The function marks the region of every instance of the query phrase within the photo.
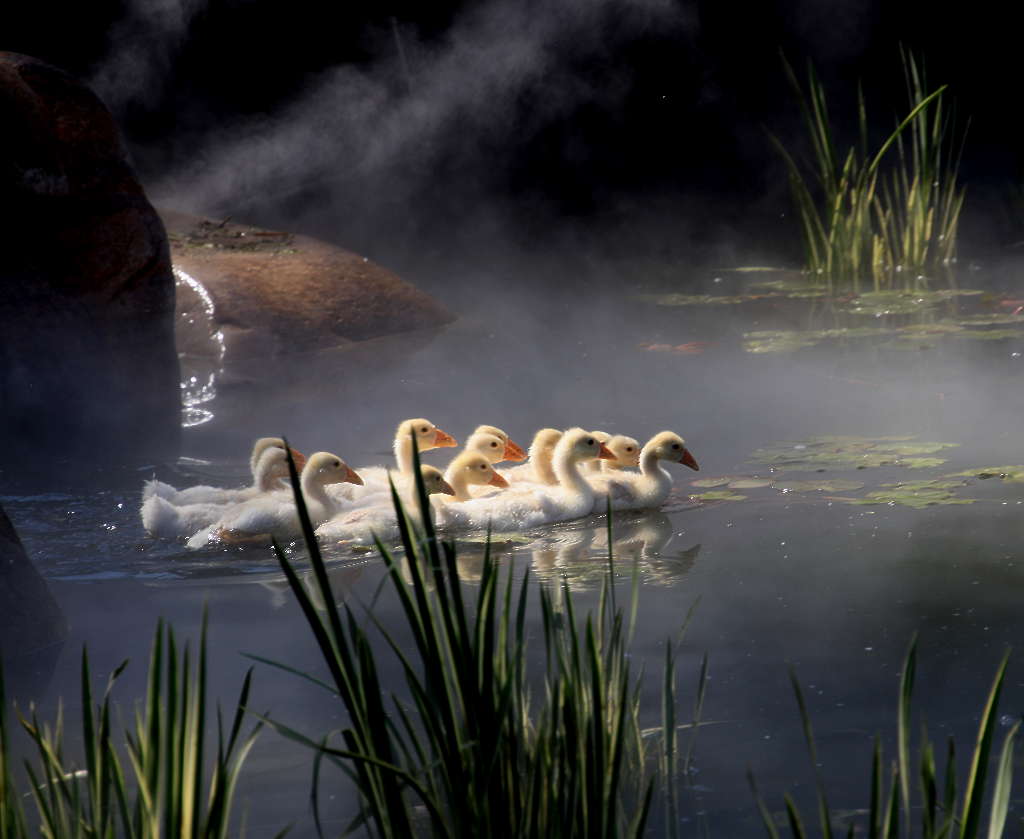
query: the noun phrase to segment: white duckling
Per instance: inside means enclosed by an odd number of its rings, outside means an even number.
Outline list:
[[[472,496],[470,490],[471,485],[505,488],[509,485],[506,480],[494,470],[492,463],[487,456],[475,451],[466,451],[461,454],[450,463],[445,472],[444,477],[453,489],[454,500],[459,502],[471,500]]]
[[[420,452],[441,447],[455,447],[458,441],[426,419],[419,418],[404,420],[397,428],[393,445],[398,474],[395,483],[410,482],[414,475],[413,459],[413,435],[415,434],[417,448]],[[357,490],[347,487],[332,493],[344,498],[358,499],[365,494],[388,490],[388,478],[390,471],[387,467],[377,466],[359,467],[358,472],[363,479],[365,490]]]
[[[285,443],[280,437],[263,437],[255,441],[250,458],[250,471],[253,477],[253,485],[242,488],[227,488],[199,485],[179,490],[167,483],[154,479],[145,482],[143,490],[143,500],[156,496],[161,497],[172,504],[180,506],[200,503],[227,504],[240,502],[257,496],[269,490],[261,484],[256,470],[261,457],[268,449],[277,449],[284,450]],[[291,452],[299,470],[304,464],[306,457],[293,448]],[[287,478],[287,469],[283,475],[274,477],[275,488],[280,488],[278,481],[282,478]]]
[[[607,446],[616,457],[612,460],[597,461],[603,465],[603,472],[614,472],[629,468],[639,467],[641,446],[636,439],[625,435],[616,435],[605,441]]]
[[[599,459],[595,459],[584,464],[582,468],[584,472],[589,474],[600,473],[602,470],[602,464],[611,461]],[[592,432],[593,436],[607,446],[613,435],[603,431],[597,430]]]
[[[552,464],[554,450],[562,435],[562,431],[552,428],[544,428],[537,431],[534,436],[529,451],[529,458],[527,463],[501,471],[502,475],[512,484],[527,482],[553,486],[559,483]]]
[[[330,543],[341,542],[359,544],[368,544],[373,542],[375,536],[386,544],[396,539],[400,533],[391,496],[389,492],[375,494],[376,503],[365,505],[336,514],[316,528],[316,534],[323,541]],[[438,468],[431,465],[420,465],[426,495],[441,494],[454,495],[455,491]],[[415,520],[419,506],[414,484],[399,493],[405,512]]]
[[[594,458],[609,458],[614,455],[589,432],[576,427],[565,432],[555,447],[553,458],[553,468],[558,481],[558,486],[543,486],[524,484],[522,490],[512,490],[459,503],[449,503],[439,507],[437,519],[440,525],[461,528],[484,528],[489,525],[499,531],[528,529],[550,523],[570,520],[588,515],[594,507],[594,490],[579,472],[579,464]],[[445,473],[450,482],[455,486],[451,475]]]
[[[508,434],[498,427],[487,425],[480,425],[474,430],[473,434],[491,435],[499,438],[505,445],[504,457],[500,459],[510,461],[522,461],[526,459],[527,454],[519,445],[512,441]]]
[[[159,495],[154,494],[145,499],[141,508],[141,517],[144,528],[151,536],[164,538],[187,537],[217,521],[231,505],[210,501],[177,505]],[[281,480],[288,478],[287,456],[283,447],[266,447],[254,469],[257,493],[247,494],[245,500],[250,500],[281,490]]]
[[[302,530],[291,489],[274,492],[227,508],[218,520],[189,539],[186,546],[195,549],[217,542],[236,543],[257,541],[264,542],[271,536],[282,538],[294,536]],[[363,483],[361,477],[338,456],[327,452],[319,452],[308,458],[300,477],[300,483],[309,516],[314,528],[338,512],[338,505],[327,493],[325,487],[330,484],[347,482],[359,485]]]
[[[660,465],[659,461],[679,462],[695,470],[699,470],[698,464],[687,448],[682,437],[670,431],[663,431],[653,436],[641,449],[639,462],[640,472],[636,474],[622,472],[592,477],[596,500],[593,509],[596,514],[606,511],[609,497],[613,510],[648,509],[658,509],[668,496],[673,484],[672,476]]]

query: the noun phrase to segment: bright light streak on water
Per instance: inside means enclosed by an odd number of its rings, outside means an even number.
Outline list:
[[[213,412],[201,406],[211,402],[216,398],[217,392],[216,388],[217,378],[222,371],[225,352],[224,336],[222,331],[218,330],[210,333],[211,340],[216,344],[216,354],[215,369],[205,375],[195,375],[188,372],[180,385],[182,393],[182,426],[187,428],[203,424],[212,420],[214,416]],[[215,311],[215,305],[208,291],[200,282],[175,265],[172,269],[177,283],[187,284],[202,302],[208,325],[212,325]]]

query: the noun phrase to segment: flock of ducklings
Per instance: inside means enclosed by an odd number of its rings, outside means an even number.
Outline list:
[[[658,432],[643,447],[631,437],[575,428],[564,431],[548,428],[537,431],[527,454],[499,428],[479,425],[444,471],[429,465],[421,465],[421,475],[431,503],[430,515],[441,530],[491,529],[502,532],[525,530],[607,511],[657,509],[665,502],[674,481],[660,462],[679,462],[696,471],[699,467],[680,436],[670,431]],[[286,445],[280,438],[261,438],[255,442],[250,463],[254,484],[238,490],[197,485],[180,491],[156,479],[145,482],[141,512],[144,527],[153,537],[186,538],[189,549],[222,543],[266,542],[269,535],[289,539],[301,532],[291,489],[281,484],[288,476]],[[426,419],[410,419],[399,424],[394,441],[397,471],[379,465],[353,470],[339,456],[323,451],[307,457],[292,449],[309,515],[321,541],[364,545],[377,537],[386,542],[398,533],[389,487],[389,476],[408,509],[414,509],[415,494],[413,440],[419,451],[458,445],[455,439]],[[525,461],[511,468],[495,469],[496,462]]]

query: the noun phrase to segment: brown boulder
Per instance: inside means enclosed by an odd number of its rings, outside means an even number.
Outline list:
[[[223,424],[240,430],[254,403],[260,404],[261,429],[273,421],[295,423],[291,405],[308,397],[308,377],[328,375],[337,384],[367,370],[380,369],[422,346],[455,317],[428,295],[364,257],[311,237],[161,210],[170,240],[178,291],[177,342],[186,383],[186,417],[193,411],[192,421],[203,421],[204,400],[216,396],[214,411]],[[279,418],[272,415],[275,404],[285,412]],[[269,390],[274,392],[274,399],[260,399]]]
[[[0,200],[4,209],[0,227],[6,244],[0,272],[0,435],[7,444],[0,455],[0,467],[23,460],[129,462],[176,454],[180,431],[180,381],[173,337],[174,287],[166,235],[133,172],[111,113],[91,91],[63,72],[33,58],[0,51]]]
[[[44,581],[34,567],[26,554],[18,536],[4,510],[0,506],[0,654],[6,663],[33,655],[43,649],[63,642],[67,634],[66,620]]]

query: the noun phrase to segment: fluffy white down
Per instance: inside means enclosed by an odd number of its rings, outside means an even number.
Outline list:
[[[291,489],[273,492],[226,508],[215,522],[192,536],[187,543],[188,548],[196,549],[221,541],[238,541],[251,537],[270,535],[279,538],[289,538],[300,534],[301,528]],[[325,487],[329,484],[348,481],[359,483],[360,479],[338,456],[327,452],[318,452],[309,458],[300,477],[302,491],[311,521],[315,527],[340,511],[339,503],[326,494]]]
[[[594,492],[593,512],[600,513],[607,511],[610,498],[612,511],[658,508],[664,503],[673,485],[673,477],[660,465],[660,461],[679,462],[696,469],[696,462],[689,453],[682,438],[673,432],[665,431],[653,436],[643,447],[640,454],[640,473],[611,472],[588,477]]]
[[[276,437],[264,437],[255,441],[250,458],[250,470],[253,480],[252,485],[241,488],[225,488],[206,485],[198,485],[179,490],[169,484],[155,479],[147,480],[143,488],[143,501],[155,496],[160,497],[175,505],[210,504],[224,504],[235,503],[255,497],[263,492],[268,491],[272,487],[262,486],[258,470],[259,462],[263,454],[271,449],[284,450],[284,440]],[[275,483],[279,481],[279,476],[274,478]]]
[[[572,429],[564,433],[554,449],[553,466],[559,481],[559,486],[526,485],[521,489],[515,488],[462,502],[436,503],[438,526],[454,529],[481,529],[490,526],[494,531],[524,530],[589,515],[594,505],[594,491],[580,474],[579,464],[599,456],[611,456],[600,442],[590,433],[582,429]]]
[[[173,538],[188,537],[218,520],[232,505],[260,498],[277,491],[271,488],[287,475],[287,458],[284,448],[266,447],[260,456],[255,468],[256,485],[243,499],[233,502],[204,501],[177,505],[159,495],[151,495],[142,502],[141,513],[143,526],[150,535],[163,538]]]

